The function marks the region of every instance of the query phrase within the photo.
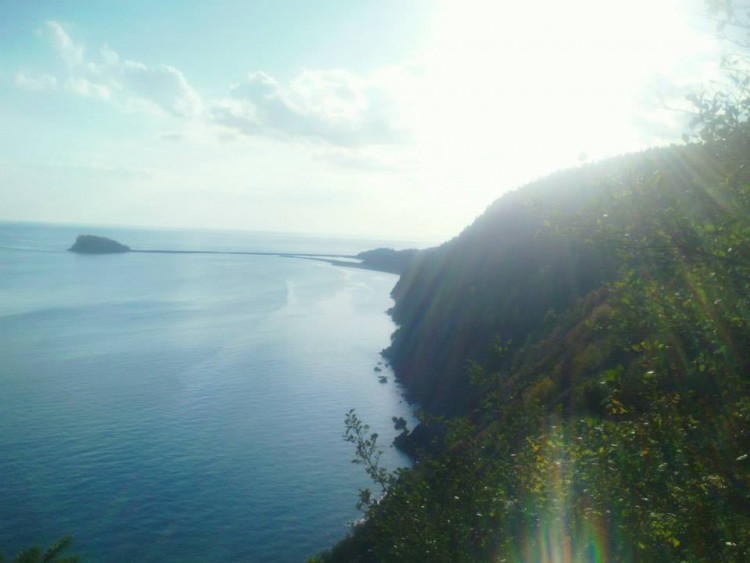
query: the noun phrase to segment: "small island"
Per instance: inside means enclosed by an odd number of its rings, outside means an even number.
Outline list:
[[[74,244],[68,250],[72,252],[87,254],[99,254],[122,253],[131,251],[130,247],[108,238],[94,235],[79,235]]]

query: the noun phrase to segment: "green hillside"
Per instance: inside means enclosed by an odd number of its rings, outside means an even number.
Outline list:
[[[365,466],[381,496],[364,491],[360,503],[366,517],[348,538],[322,557],[327,561],[750,561],[750,208],[750,129],[743,125],[710,142],[656,149],[558,173],[504,196],[454,240],[418,256],[396,286],[393,315],[400,327],[386,353],[412,398],[423,407],[425,424],[401,441],[416,451],[416,468],[389,475],[377,462],[378,444],[354,414],[347,417],[347,438],[357,446],[356,461]]]

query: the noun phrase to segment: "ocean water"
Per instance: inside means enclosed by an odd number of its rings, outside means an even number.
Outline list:
[[[396,276],[307,260],[267,256],[204,254],[139,254],[84,256],[65,251],[80,233],[109,236],[138,249],[223,250],[348,254],[383,245],[383,241],[349,240],[291,235],[96,228],[0,223],[0,552],[7,557],[34,543],[47,545],[66,534],[74,535],[73,552],[88,562],[103,561],[301,561],[346,535],[348,522],[356,518],[357,489],[369,484],[361,468],[351,463],[352,449],[342,438],[344,414],[352,407],[381,435],[386,466],[408,465],[408,461],[389,445],[394,435],[391,416],[412,417],[389,369],[374,371],[395,327],[386,313]]]

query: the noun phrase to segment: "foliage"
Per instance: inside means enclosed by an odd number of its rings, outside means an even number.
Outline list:
[[[692,94],[688,97],[695,109],[695,114],[692,124],[699,132],[698,139],[707,142],[728,140],[739,133],[748,134],[745,125],[750,117],[750,4],[741,0],[707,0],[709,11],[715,20],[718,33],[731,48],[731,53],[722,58],[722,67],[725,80],[719,87]]]
[[[362,465],[370,478],[380,489],[381,494],[385,494],[392,480],[387,469],[380,465],[382,450],[377,443],[378,433],[369,433],[370,427],[359,419],[355,411],[352,409],[347,412],[345,419],[345,432],[343,436],[344,440],[353,444],[355,448],[355,456],[351,463]],[[369,488],[361,489],[358,509],[365,510],[377,502]]]
[[[62,551],[66,551],[72,543],[72,537],[68,535],[59,540],[47,549],[43,551],[39,546],[33,546],[20,552],[12,561],[14,563],[75,563],[79,561],[78,556],[64,556]],[[0,555],[0,561],[3,561],[2,555]]]
[[[384,496],[363,506],[366,518],[340,546],[321,558],[325,561],[750,561],[750,161],[750,72],[741,53],[725,60],[729,86],[717,93],[693,95],[700,132],[696,143],[646,152],[560,173],[501,199],[459,237],[415,261],[396,286],[394,317],[401,325],[388,354],[412,393],[433,411],[455,415],[449,419],[426,415],[422,425],[444,427],[440,447],[421,451],[414,468],[389,474],[377,465],[376,436],[350,412],[347,418],[348,440],[357,445],[357,456]],[[749,47],[750,9],[731,0],[713,2],[720,31],[742,48]]]
[[[531,282],[528,267],[497,275],[485,270],[475,286],[477,293],[461,303],[460,329],[448,332],[463,352],[470,349],[460,341],[474,336],[476,330],[493,332],[479,339],[484,352],[463,360],[463,377],[455,379],[473,399],[459,415],[448,419],[425,417],[428,424],[445,426],[441,448],[420,455],[414,468],[390,475],[378,465],[377,438],[351,411],[347,418],[347,434],[362,465],[384,494],[377,502],[364,503],[365,519],[346,541],[348,552],[334,550],[323,557],[324,561],[741,561],[750,559],[750,292],[750,139],[736,128],[716,140],[652,151],[577,173],[598,181],[598,198],[587,197],[564,213],[546,214],[548,221],[524,251],[541,253],[540,264],[553,246],[545,237],[565,238],[556,248],[585,249],[595,273],[565,299],[543,302],[523,324],[504,300],[541,290],[565,277],[566,267],[557,261]],[[445,305],[443,294],[456,299],[454,281],[465,275],[460,287],[467,291],[470,276],[479,266],[449,247],[420,266],[432,276],[434,308]],[[416,322],[402,335],[425,355],[448,343],[428,339],[423,325]],[[447,311],[431,312],[431,320],[448,320],[458,309],[449,305]],[[475,228],[495,242],[487,222]],[[492,294],[491,278],[499,282],[502,296]],[[503,248],[495,268],[514,252]],[[434,274],[441,269],[445,273],[446,290]],[[470,229],[464,234],[476,243],[482,238]],[[413,289],[398,297],[403,300],[416,295]],[[426,273],[412,272],[412,283]]]

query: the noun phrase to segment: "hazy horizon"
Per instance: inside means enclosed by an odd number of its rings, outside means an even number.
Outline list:
[[[412,237],[402,238],[386,234],[374,235],[365,233],[357,234],[318,231],[314,232],[241,228],[227,228],[207,226],[196,227],[182,226],[136,225],[110,223],[102,223],[28,220],[0,219],[0,225],[9,225],[70,228],[80,228],[80,235],[89,234],[103,236],[111,231],[131,231],[139,233],[146,232],[160,232],[253,235],[287,237],[297,237],[315,239],[326,239],[356,242],[355,241],[388,243],[396,245],[398,249],[407,248],[427,248],[439,245],[450,240],[416,236]],[[74,240],[60,240],[60,244],[73,243]],[[127,243],[127,240],[118,240],[117,242]],[[370,250],[369,246],[364,250]]]
[[[4,201],[0,220],[151,228],[214,229],[440,241],[453,238],[501,194],[561,168],[679,140],[686,129],[684,94],[717,77],[721,51],[702,0],[614,3],[579,0],[561,5],[551,2],[505,7],[482,1],[299,2],[249,3],[234,0],[212,5],[190,0],[176,6],[135,1],[93,5],[76,1],[22,3],[0,0],[0,118],[5,134],[0,141],[0,184]]]

